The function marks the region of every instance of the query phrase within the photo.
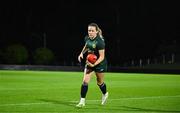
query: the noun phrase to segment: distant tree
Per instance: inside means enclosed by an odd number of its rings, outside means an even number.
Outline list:
[[[34,63],[37,64],[41,64],[45,65],[52,64],[54,60],[54,55],[52,51],[50,49],[46,48],[40,48],[36,49],[33,57],[34,59]]]
[[[5,49],[5,53],[2,54],[2,56],[5,61],[5,63],[10,64],[25,64],[27,61],[28,56],[28,52],[26,48],[22,45],[16,44],[12,45],[11,45],[6,48]]]
[[[178,46],[177,41],[175,40],[171,40],[173,41],[169,41],[169,43],[165,43],[165,42],[159,45],[159,47],[158,47],[156,52],[158,55],[167,54],[176,54],[180,52]]]
[[[175,45],[160,45],[158,49],[157,48],[157,53],[160,54],[168,54],[177,53],[178,51],[177,46]]]
[[[170,60],[173,64],[174,60],[173,62],[174,58],[173,60],[174,56],[177,60],[177,54],[178,56],[180,52],[179,51],[178,47],[176,43],[171,44],[166,45],[164,44],[163,46],[163,44],[158,47],[156,52],[157,54],[160,58],[161,59],[162,59],[164,65],[167,61],[168,63]]]

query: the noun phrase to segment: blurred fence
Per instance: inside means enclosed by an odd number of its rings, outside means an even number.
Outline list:
[[[167,65],[152,65],[144,66],[138,67],[140,66],[128,67],[111,66],[108,67],[108,72],[117,72],[134,73],[159,73],[176,74],[180,74],[180,64],[172,65],[173,64],[169,64]],[[53,66],[37,65],[0,65],[0,70],[29,70],[46,71],[78,71],[83,72],[84,68],[85,67],[79,66]]]

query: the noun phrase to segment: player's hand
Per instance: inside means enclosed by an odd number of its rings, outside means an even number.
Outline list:
[[[86,63],[89,67],[93,67],[96,66],[88,61],[86,61]]]
[[[78,56],[78,60],[80,63],[82,58],[83,60],[83,54],[81,52],[80,55]]]

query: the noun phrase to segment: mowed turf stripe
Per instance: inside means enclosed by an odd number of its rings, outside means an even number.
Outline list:
[[[35,105],[39,105],[46,104],[50,104],[52,103],[45,102],[42,102],[38,103],[21,103],[7,104],[1,104],[0,106],[22,106]]]
[[[125,100],[134,100],[147,99],[161,98],[173,98],[180,97],[180,95],[174,95],[170,96],[157,96],[143,97],[136,97],[122,98],[112,99],[108,99],[108,101],[112,101]],[[100,100],[85,100],[88,101],[102,101]],[[69,101],[72,102],[80,102],[78,101]]]
[[[155,99],[160,98],[173,98],[180,97],[180,95],[173,95],[171,96],[158,96],[144,97],[138,97],[132,98],[134,97],[126,98],[112,99],[108,99],[108,101],[112,101],[127,100],[133,100],[148,99],[153,99],[157,98]],[[36,105],[49,104],[53,104],[55,103],[47,102],[41,102],[39,103],[21,103],[7,104],[1,104],[0,106],[23,106]],[[85,100],[88,101],[93,101],[91,102],[102,101],[100,100]],[[74,103],[79,102],[77,101],[68,101]]]

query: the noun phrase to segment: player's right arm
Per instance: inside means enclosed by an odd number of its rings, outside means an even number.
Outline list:
[[[86,45],[87,44],[85,44],[79,56],[78,55],[78,60],[80,63],[82,58],[83,60],[83,54],[86,53],[87,50]]]

